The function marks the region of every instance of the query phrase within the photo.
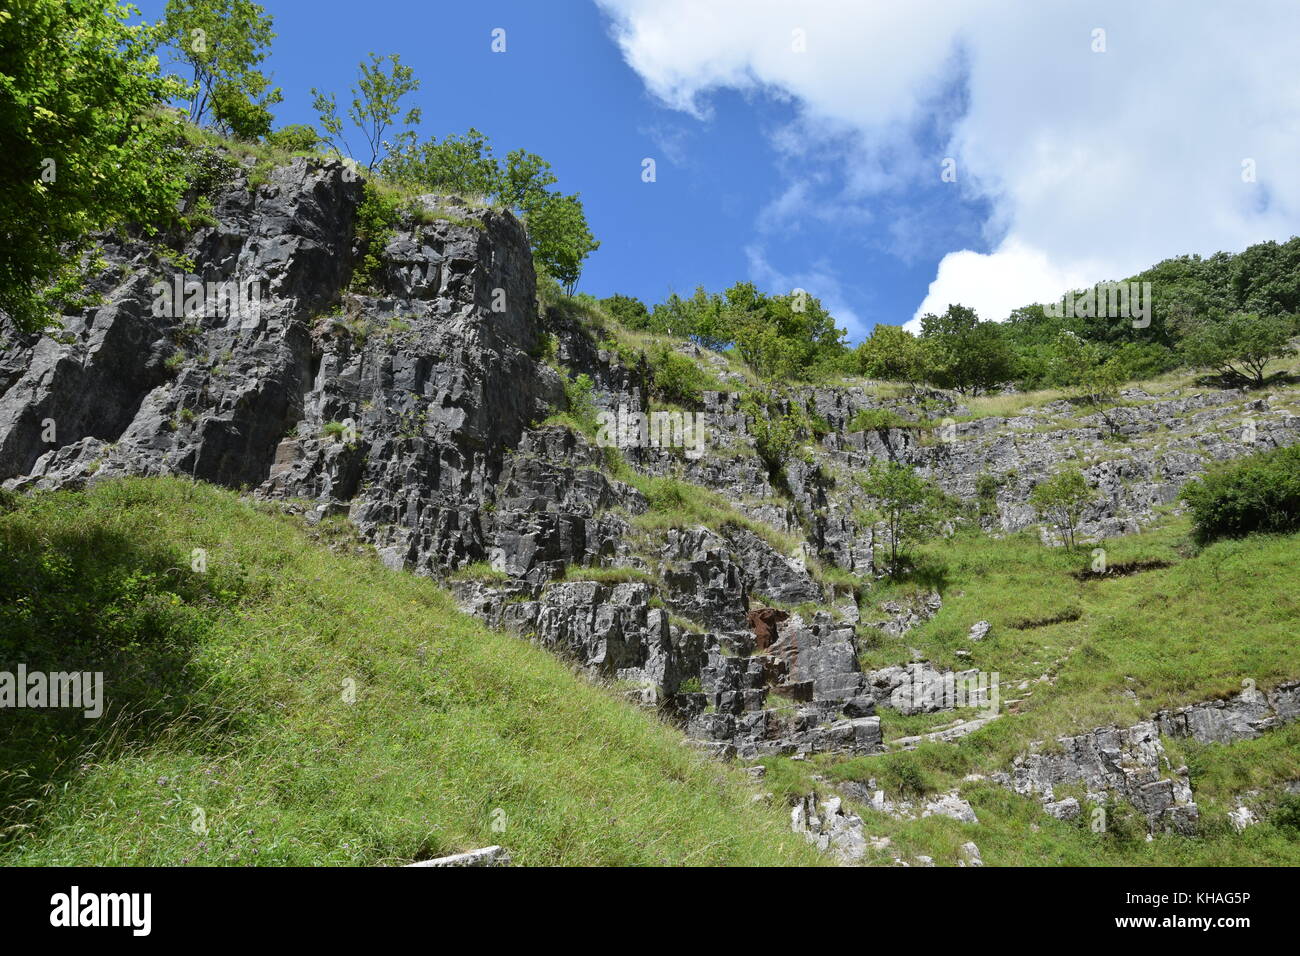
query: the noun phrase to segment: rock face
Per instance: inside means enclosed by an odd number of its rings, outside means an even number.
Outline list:
[[[1201,743],[1232,743],[1239,740],[1252,739],[1300,717],[1300,680],[1282,684],[1267,693],[1250,688],[1231,698],[1206,702],[1172,711],[1162,711],[1154,717],[1162,735],[1174,737],[1190,737]]]
[[[1054,787],[1082,783],[1090,800],[1102,804],[1110,794],[1123,799],[1145,813],[1152,829],[1170,829],[1186,834],[1194,833],[1199,816],[1185,766],[1166,774],[1170,766],[1159,737],[1189,737],[1201,743],[1226,744],[1256,737],[1300,717],[1300,681],[1286,682],[1266,693],[1252,687],[1231,698],[1204,702],[1173,710],[1160,711],[1152,719],[1127,728],[1099,728],[1083,735],[1058,738],[1059,750],[1047,753],[1031,753],[1017,758],[1005,782],[1021,793],[1039,795],[1047,812],[1060,819],[1072,819],[1082,812],[1077,798],[1055,801]]]
[[[66,343],[43,336],[6,349],[5,366],[18,369],[0,398],[0,475],[9,487],[58,487],[116,474],[176,474],[254,490],[269,498],[313,498],[324,510],[348,513],[391,562],[429,570],[482,558],[486,552],[480,510],[500,469],[503,449],[516,446],[527,423],[543,414],[560,387],[555,375],[528,355],[538,347],[531,259],[524,230],[509,214],[466,210],[465,224],[411,222],[387,244],[378,294],[353,294],[345,288],[357,252],[351,223],[362,192],[339,164],[302,161],[275,170],[270,182],[251,190],[242,176],[217,196],[214,224],[188,236],[179,252],[200,264],[202,282],[253,281],[264,291],[254,314],[157,315],[153,283],[175,278],[148,260],[143,246],[109,243],[107,276],[126,275],[116,286],[106,277],[106,304],[66,320]]]
[[[844,863],[860,860],[866,854],[868,843],[861,818],[844,810],[840,798],[833,797],[823,801],[814,793],[797,800],[791,812],[791,827],[794,832],[803,834],[807,840],[823,852],[831,854]]]
[[[1055,787],[1081,783],[1093,803],[1105,803],[1110,794],[1125,800],[1144,813],[1151,829],[1166,829],[1189,834],[1194,832],[1200,814],[1193,800],[1186,768],[1179,768],[1171,776],[1164,776],[1164,767],[1168,762],[1154,721],[1146,721],[1128,728],[1103,728],[1084,734],[1058,739],[1059,751],[1035,753],[1015,758],[1009,783],[1018,793],[1040,796],[1053,816],[1062,816],[1072,809],[1055,800]]]
[[[917,429],[847,430],[858,411],[883,407],[908,420],[965,412],[949,395],[930,391],[890,399],[859,386],[794,387],[769,410],[774,415],[799,407],[829,429],[775,475],[758,454],[751,418],[725,358],[688,345],[681,349],[723,382],[696,405],[708,426],[705,455],[640,442],[611,453],[567,426],[541,424],[566,403],[564,374],[589,377],[596,411],[651,411],[653,371],[560,307],[539,309],[527,234],[514,216],[446,197],[422,196],[373,250],[354,233],[364,186],[336,162],[299,159],[255,184],[242,166],[211,193],[213,224],[171,238],[170,258],[127,236],[105,237],[97,303],[65,318],[57,334],[19,336],[0,314],[0,484],[18,490],[71,487],[120,475],[176,475],[241,488],[319,519],[345,515],[389,565],[448,580],[465,609],[542,644],[677,722],[712,753],[745,756],[882,750],[878,708],[917,714],[987,703],[955,692],[976,671],[940,672],[921,660],[864,673],[857,660],[866,640],[900,637],[940,611],[937,590],[859,613],[860,592],[876,574],[877,533],[861,525],[853,473],[882,457],[912,463],[953,493],[972,499],[983,475],[998,487],[980,519],[991,531],[1019,529],[1034,520],[1024,504],[1029,486],[1058,467],[1092,454],[1085,471],[1102,494],[1086,518],[1083,535],[1135,528],[1209,462],[1300,439],[1300,419],[1269,401],[1230,391],[1189,396],[1131,393],[1120,424],[1133,441],[1125,458],[1109,456],[1102,422],[1076,417],[1065,403],[953,426],[949,441],[923,442]],[[1234,739],[1295,711],[1295,696],[1159,717],[1164,732]],[[690,507],[668,516],[638,488],[674,476],[723,502],[729,516],[705,521]],[[1090,750],[1089,780],[1111,776],[1109,741]],[[1025,778],[1046,785],[1071,773],[1045,764]],[[257,290],[250,302],[222,303],[229,290]],[[354,274],[363,262],[378,263],[364,285]]]

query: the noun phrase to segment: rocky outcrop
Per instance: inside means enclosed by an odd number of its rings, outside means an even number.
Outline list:
[[[1176,710],[1159,712],[1154,719],[1161,734],[1171,737],[1189,737],[1199,742],[1227,744],[1257,737],[1300,717],[1300,680],[1277,685],[1272,691],[1264,692],[1251,687],[1231,698],[1200,703]]]
[[[864,673],[857,660],[864,638],[897,639],[934,616],[943,603],[937,590],[873,607],[868,598],[881,539],[861,513],[856,473],[882,458],[912,463],[953,494],[972,499],[983,475],[998,486],[980,521],[993,531],[1020,529],[1035,520],[1024,502],[1033,484],[1066,463],[1080,463],[1100,493],[1082,533],[1108,534],[1136,527],[1209,462],[1300,439],[1300,419],[1275,402],[1232,391],[1156,396],[1132,390],[1115,420],[1130,442],[1121,455],[1105,439],[1110,427],[1063,403],[968,423],[951,395],[920,390],[892,398],[866,386],[798,387],[773,400],[769,414],[798,413],[818,423],[816,440],[778,467],[758,456],[751,413],[724,358],[688,345],[679,350],[707,367],[724,389],[704,392],[696,410],[707,420],[707,453],[695,459],[674,448],[627,446],[614,456],[568,426],[538,424],[566,405],[564,375],[588,375],[596,410],[650,410],[653,373],[561,307],[538,308],[528,235],[512,214],[431,195],[417,199],[374,250],[353,229],[364,186],[338,162],[299,159],[256,184],[240,165],[212,195],[212,224],[173,237],[169,255],[128,236],[104,236],[105,267],[93,282],[101,302],[66,317],[55,334],[19,336],[0,315],[0,483],[13,490],[67,487],[121,475],[177,475],[240,488],[310,517],[347,516],[388,565],[453,581],[461,604],[490,622],[535,640],[678,722],[710,751],[745,756],[882,749],[878,708],[914,714],[996,703],[959,692],[979,671],[939,671],[921,660]],[[1161,732],[1233,739],[1294,711],[1293,697],[1158,717]],[[671,475],[709,490],[734,513],[704,520],[693,510],[648,524],[644,477]],[[908,427],[849,431],[857,413],[886,408]],[[257,289],[254,308],[222,306],[220,290]],[[188,289],[202,293],[167,305],[158,289]],[[379,263],[363,289],[353,272],[362,261]],[[953,419],[940,435],[929,428],[937,415]]]
[[[1187,769],[1182,766],[1166,777],[1167,760],[1155,722],[1146,721],[1127,728],[1101,728],[1085,734],[1057,739],[1058,749],[1016,757],[1008,782],[1018,793],[1038,795],[1045,804],[1054,804],[1055,816],[1067,811],[1055,798],[1055,788],[1065,785],[1082,785],[1092,803],[1105,804],[1110,796],[1125,800],[1144,814],[1151,829],[1166,829],[1189,834],[1194,832],[1200,814],[1193,800]]]
[[[1082,735],[1058,738],[1058,748],[1016,757],[1011,773],[1001,779],[1020,793],[1038,795],[1044,802],[1044,810],[1060,819],[1073,819],[1082,812],[1077,798],[1055,799],[1055,787],[1081,783],[1090,801],[1103,804],[1110,795],[1127,801],[1145,814],[1152,829],[1168,829],[1187,834],[1194,833],[1199,816],[1185,766],[1171,770],[1160,737],[1188,737],[1202,743],[1225,744],[1254,738],[1300,717],[1300,681],[1291,681],[1266,692],[1250,687],[1234,697],[1158,712],[1152,719],[1127,728],[1099,728]]]
[[[834,797],[821,801],[814,792],[796,801],[791,812],[791,828],[794,832],[803,834],[807,840],[823,852],[832,855],[842,862],[854,862],[861,859],[867,852],[868,844],[861,818],[844,810],[840,798]]]

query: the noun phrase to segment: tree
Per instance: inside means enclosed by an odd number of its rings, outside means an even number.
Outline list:
[[[920,344],[916,337],[902,327],[879,324],[874,327],[870,336],[859,345],[855,354],[859,372],[863,375],[872,378],[913,383],[920,381],[924,370]]]
[[[145,225],[169,221],[186,186],[176,149],[180,120],[159,107],[184,93],[184,85],[175,78],[160,75],[149,29],[124,23],[129,11],[110,0],[21,0],[0,10],[0,142],[4,142],[4,159],[0,166],[0,305],[21,331],[35,330],[48,322],[54,310],[67,304],[84,283],[81,255],[90,244],[89,233],[129,222]]]
[[[1053,365],[1054,377],[1061,384],[1074,389],[1078,398],[1084,405],[1100,415],[1113,436],[1118,433],[1119,423],[1112,411],[1119,399],[1121,389],[1127,378],[1120,359],[1108,348],[1097,343],[1086,341],[1071,332],[1062,332],[1057,341]]]
[[[1034,487],[1030,493],[1029,502],[1041,519],[1049,521],[1057,530],[1067,548],[1073,550],[1075,546],[1077,529],[1085,509],[1097,497],[1079,468],[1070,467],[1062,470]]]
[[[950,305],[943,315],[926,314],[922,319],[922,346],[927,380],[940,387],[954,389],[963,395],[987,390],[1009,379],[1012,371],[1012,357],[997,323],[981,321],[973,309],[959,305]]]
[[[950,512],[947,497],[931,482],[918,475],[910,465],[893,461],[876,462],[871,465],[865,478],[858,478],[859,486],[876,504],[868,514],[869,519],[883,524],[890,544],[890,573],[897,571],[899,554],[907,546],[931,536]]]
[[[464,135],[448,135],[440,143],[434,136],[423,142],[418,142],[414,131],[405,131],[396,137],[396,144],[381,162],[379,168],[382,175],[393,182],[414,188],[466,196],[495,196],[500,188],[502,173],[486,135],[471,127]]]
[[[600,245],[589,230],[578,194],[567,196],[556,193],[548,193],[535,209],[525,216],[536,263],[549,275],[563,285],[566,294],[572,295],[580,275],[584,259]]]
[[[347,115],[361,132],[370,150],[370,157],[365,167],[375,169],[381,153],[388,150],[384,136],[397,120],[403,97],[418,90],[421,85],[412,68],[401,63],[399,54],[390,54],[385,57],[372,52],[369,61],[359,63],[357,84],[352,89],[353,99]],[[337,100],[333,93],[326,94],[313,87],[311,93],[325,141],[335,149],[336,154],[342,156],[341,144],[351,154],[343,133],[343,123],[338,113]],[[400,122],[405,126],[417,126],[421,116],[419,108],[410,108]],[[405,132],[398,135],[398,142],[409,144],[411,135]]]
[[[601,307],[621,324],[628,328],[638,330],[647,329],[650,315],[645,303],[636,298],[617,293],[598,301]]]
[[[1241,380],[1258,387],[1264,385],[1266,365],[1270,360],[1291,354],[1294,350],[1289,341],[1294,326],[1293,319],[1285,316],[1264,316],[1254,313],[1236,313],[1218,321],[1208,318],[1199,320],[1192,325],[1180,344],[1180,351],[1189,365],[1214,369],[1226,378]]]
[[[263,135],[270,129],[269,107],[283,100],[279,88],[270,89],[269,80],[256,69],[265,58],[274,37],[272,17],[250,0],[168,0],[159,30],[160,39],[171,46],[193,72],[188,109],[191,121],[200,126],[210,107],[217,122],[235,135],[247,138]]]

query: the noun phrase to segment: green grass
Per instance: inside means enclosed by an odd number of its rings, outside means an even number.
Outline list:
[[[526,641],[489,631],[456,610],[448,595],[429,580],[387,570],[372,559],[332,552],[293,519],[224,491],[171,478],[103,483],[84,493],[44,494],[0,501],[0,670],[22,659],[30,668],[104,670],[107,712],[97,721],[64,711],[9,710],[0,755],[0,863],[15,865],[393,864],[499,842],[522,864],[814,864],[821,858],[789,828],[780,805],[750,805],[755,789],[736,768],[707,761],[681,743],[681,735],[603,689],[578,680],[563,663]],[[207,571],[192,570],[194,548],[207,549]],[[201,809],[208,832],[193,830]]]
[[[647,476],[625,466],[616,471],[616,477],[638,489],[647,499],[649,510],[635,517],[632,525],[644,532],[656,532],[702,525],[719,533],[728,526],[742,528],[756,534],[781,554],[788,555],[798,547],[801,539],[753,519],[734,508],[724,496],[710,489],[673,477]]]
[[[1001,771],[1033,742],[1108,725],[1132,725],[1159,710],[1238,693],[1247,678],[1264,690],[1300,675],[1296,636],[1300,629],[1300,566],[1295,561],[1300,535],[1262,535],[1195,548],[1186,519],[1175,519],[1145,533],[1105,542],[1109,565],[1143,561],[1168,562],[1169,566],[1123,576],[1083,580],[1075,576],[1093,561],[1090,549],[1072,552],[1041,546],[1032,531],[996,540],[970,532],[917,549],[926,582],[940,587],[945,603],[936,617],[898,639],[877,638],[863,654],[864,668],[906,662],[913,647],[942,666],[1000,672],[1002,699],[1022,698],[1017,711],[953,743],[926,742],[914,751],[846,759],[820,755],[807,761],[770,761],[767,787],[795,793],[814,788],[814,773],[836,780],[876,779],[894,799],[899,789],[917,785],[929,794],[959,787],[981,817],[979,826],[939,818],[904,822],[863,810],[869,834],[889,836],[895,845],[884,855],[930,855],[939,863],[954,863],[961,843],[973,839],[990,865],[1300,865],[1300,844],[1293,834],[1266,821],[1237,835],[1226,820],[1238,794],[1258,788],[1266,813],[1287,781],[1300,778],[1300,723],[1228,747],[1166,739],[1171,765],[1188,764],[1202,820],[1198,837],[1159,835],[1151,843],[1127,806],[1112,807],[1106,833],[1092,833],[1088,822],[1058,822],[1043,813],[1036,802],[986,782],[963,783],[965,774]],[[951,720],[952,714],[903,717],[884,708],[881,722],[887,739],[924,731]],[[868,594],[865,604],[899,596],[919,586],[913,582],[884,586]],[[970,625],[979,619],[991,621],[992,633],[977,645],[966,640]],[[1077,617],[1023,630],[1013,625],[1058,616]],[[1027,679],[1030,694],[1016,685]]]

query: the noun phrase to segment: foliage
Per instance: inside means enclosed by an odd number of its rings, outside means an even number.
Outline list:
[[[360,130],[370,151],[367,169],[375,168],[381,154],[388,150],[384,136],[398,119],[402,98],[419,90],[420,83],[412,68],[401,63],[399,54],[390,54],[385,57],[372,52],[368,61],[359,63],[357,84],[352,88],[352,100],[347,114],[355,127]],[[313,87],[311,92],[324,140],[341,158],[344,148],[352,155],[343,132],[343,122],[338,113],[337,99],[333,93],[325,93]],[[418,125],[421,116],[419,108],[410,108],[402,118],[401,124],[408,127]]]
[[[741,410],[747,415],[747,424],[757,452],[772,479],[779,485],[784,484],[785,467],[811,431],[811,425],[806,414],[799,405],[768,392],[753,392],[743,400]]]
[[[268,146],[292,153],[311,152],[316,150],[324,144],[320,136],[313,127],[303,124],[291,124],[266,134],[265,140]]]
[[[661,344],[652,350],[647,357],[650,363],[654,388],[664,399],[688,405],[697,405],[703,400],[703,392],[709,383],[708,377],[698,364],[690,358]]]
[[[880,408],[865,408],[859,410],[850,421],[847,427],[847,432],[874,431],[881,432],[895,428],[915,427],[916,423],[903,418],[890,409]]]
[[[1180,497],[1189,504],[1197,541],[1203,544],[1219,538],[1236,537],[1262,532],[1286,532],[1300,529],[1300,445],[1292,445],[1220,465],[1184,486]]]
[[[928,314],[922,317],[921,342],[926,379],[941,388],[952,388],[964,395],[986,391],[1010,379],[1012,372],[1012,355],[1003,338],[1001,327],[995,323],[981,321],[974,310],[960,305],[950,305],[943,315]]]
[[[644,303],[638,298],[616,294],[599,300],[599,304],[604,311],[626,328],[634,330],[648,330],[649,311]]]
[[[1057,381],[1072,383],[1076,390],[1078,399],[1087,407],[1101,415],[1113,436],[1117,433],[1119,423],[1110,411],[1119,400],[1120,390],[1127,378],[1121,361],[1106,347],[1094,342],[1084,340],[1070,332],[1062,332],[1058,338],[1054,358]]]
[[[696,344],[718,351],[732,349],[760,377],[774,381],[813,380],[848,369],[850,361],[842,340],[845,334],[819,300],[799,289],[787,295],[770,295],[760,292],[751,282],[739,282],[722,293],[711,293],[699,286],[689,299],[673,294],[649,311],[637,300],[622,296],[613,297],[621,313],[620,317],[630,328],[691,339]]]
[[[922,348],[917,338],[901,326],[878,324],[872,329],[871,335],[858,346],[855,355],[859,374],[873,378],[914,383],[924,380],[926,371]]]
[[[384,248],[392,235],[399,216],[400,200],[384,190],[372,180],[367,180],[363,185],[363,197],[356,210],[354,224],[356,235],[363,243],[363,253],[352,274],[351,283],[355,288],[378,290],[381,286]]]
[[[874,461],[864,477],[857,478],[859,485],[874,504],[867,514],[872,523],[882,523],[889,542],[889,571],[898,572],[899,555],[912,545],[932,536],[952,511],[951,504],[936,485],[919,475],[910,465],[895,461]]]
[[[581,274],[583,261],[600,246],[590,231],[579,194],[566,195],[550,189],[557,181],[549,163],[537,155],[520,149],[509,152],[503,164],[496,159],[486,136],[472,127],[465,135],[419,141],[413,131],[403,132],[378,168],[385,178],[410,190],[475,195],[517,211],[526,223],[537,269],[560,284],[571,295]]]
[[[1067,549],[1074,550],[1076,543],[1076,532],[1085,509],[1096,497],[1096,493],[1090,488],[1084,475],[1077,467],[1067,467],[1034,486],[1030,493],[1029,502],[1041,519],[1049,521],[1059,532]]]
[[[1264,385],[1266,366],[1270,360],[1291,354],[1294,350],[1288,341],[1294,330],[1294,321],[1290,316],[1235,313],[1224,319],[1202,318],[1191,322],[1178,349],[1189,365],[1213,369],[1228,379],[1243,381],[1257,387]]]
[[[595,384],[587,373],[580,373],[575,378],[566,374],[564,378],[564,390],[568,414],[584,432],[594,432],[596,425],[597,408],[594,398]]]
[[[160,76],[148,29],[123,22],[129,12],[109,0],[23,0],[0,11],[0,136],[5,154],[0,173],[0,306],[20,330],[32,331],[46,324],[57,309],[73,307],[92,263],[82,256],[91,245],[89,233],[128,223],[170,223],[185,188],[182,156],[173,148],[179,121],[157,107],[184,91],[177,79]]]
[[[272,17],[261,6],[248,0],[168,0],[157,34],[193,72],[188,109],[191,121],[199,126],[210,109],[218,126],[242,139],[257,139],[269,132],[271,124],[270,107],[282,101],[282,95],[256,67],[265,60],[274,37]]]

